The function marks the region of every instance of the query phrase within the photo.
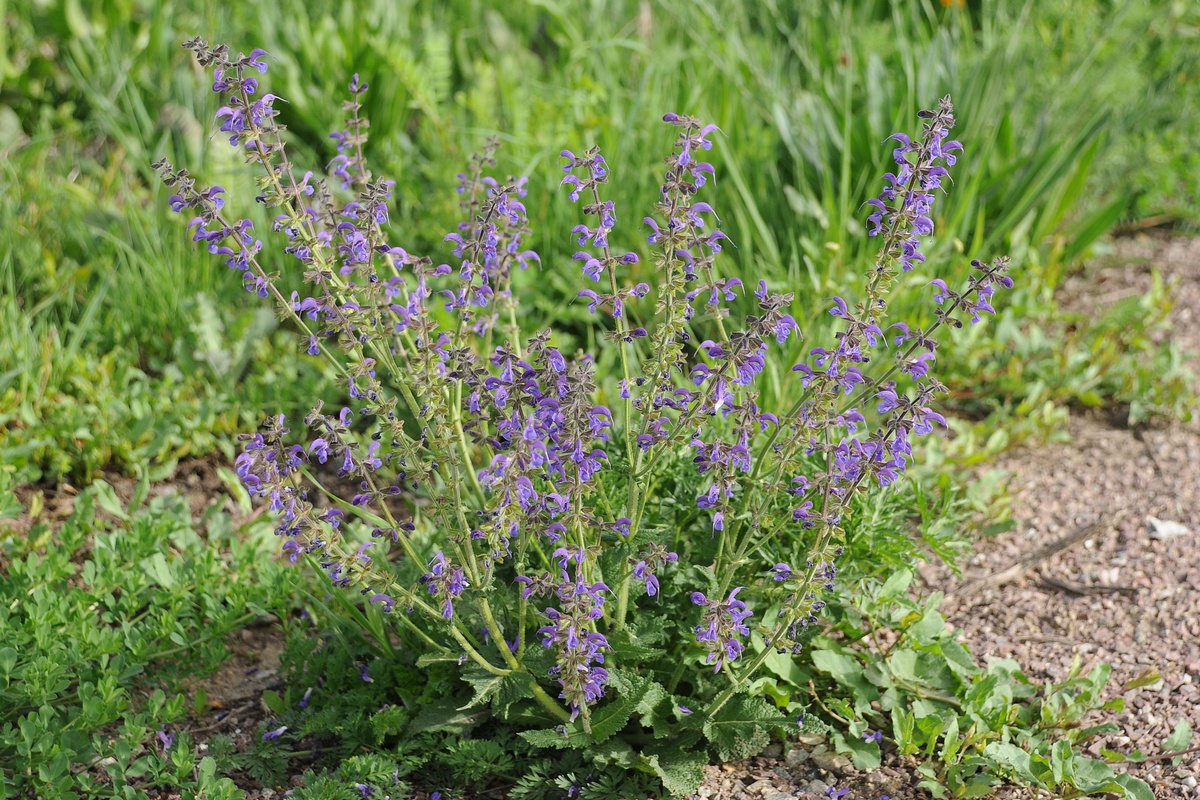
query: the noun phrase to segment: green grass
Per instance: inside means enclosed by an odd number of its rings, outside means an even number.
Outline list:
[[[13,27],[0,42],[3,118],[23,131],[0,175],[0,281],[8,306],[0,362],[0,391],[18,384],[22,399],[45,366],[44,348],[97,353],[134,342],[138,366],[155,379],[179,364],[186,379],[235,390],[240,374],[214,371],[192,356],[212,350],[199,321],[254,335],[252,301],[225,267],[190,246],[148,166],[163,154],[241,196],[240,210],[265,223],[248,201],[253,192],[221,138],[207,133],[215,104],[179,42],[195,33],[272,51],[271,90],[289,99],[284,111],[297,159],[318,168],[333,152],[325,134],[338,127],[346,80],[356,71],[372,84],[364,109],[372,120],[371,160],[397,181],[396,240],[410,250],[448,257],[440,238],[458,222],[453,176],[490,133],[502,137],[501,169],[531,175],[531,217],[545,268],[519,277],[517,290],[534,296],[532,325],[551,323],[580,340],[588,334],[582,309],[569,305],[579,283],[568,236],[578,211],[556,190],[558,149],[600,143],[616,173],[610,190],[620,217],[618,246],[641,249],[640,219],[652,206],[659,178],[652,154],[665,151],[670,133],[653,121],[666,110],[687,110],[718,122],[728,135],[713,152],[719,175],[712,200],[738,248],[727,251],[726,269],[746,277],[764,277],[798,292],[794,313],[817,339],[827,323],[823,299],[854,286],[874,244],[863,235],[861,204],[877,190],[890,150],[883,140],[944,92],[954,94],[966,149],[931,249],[949,255],[942,270],[961,277],[967,258],[1013,254],[1018,288],[1009,301],[1013,320],[1040,319],[1050,348],[1022,347],[1020,326],[944,348],[955,392],[990,395],[999,408],[1016,409],[1041,396],[1016,382],[976,378],[979,359],[1021,353],[1008,370],[1042,372],[1057,368],[1050,351],[1067,346],[1050,297],[1064,271],[1116,222],[1169,213],[1197,220],[1190,162],[1197,150],[1196,54],[1187,44],[1200,19],[1187,4],[1099,3],[1086,0],[944,8],[935,3],[725,4],[676,0],[646,5],[620,0],[545,1],[496,8],[477,0],[300,4],[241,3],[219,16],[202,4],[61,1],[12,7]],[[1055,402],[1086,404],[1133,386],[1131,406],[1180,407],[1177,398],[1145,399],[1146,373],[1129,380],[1090,377],[1056,387]],[[1103,361],[1121,373],[1169,355],[1119,352]],[[927,279],[914,279],[893,303],[898,314],[913,315]],[[274,398],[276,406],[302,407],[301,385]]]

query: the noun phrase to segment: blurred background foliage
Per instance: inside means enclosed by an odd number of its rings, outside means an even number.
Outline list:
[[[822,3],[636,0],[394,0],[210,3],[139,0],[7,0],[0,36],[0,451],[30,475],[85,477],[106,464],[168,463],[181,452],[212,449],[271,410],[303,410],[326,378],[240,287],[240,278],[188,243],[148,165],[162,156],[232,190],[242,212],[261,219],[246,172],[209,123],[216,108],[205,76],[179,44],[194,35],[270,52],[269,90],[281,96],[295,160],[320,172],[329,160],[350,75],[369,81],[370,160],[396,183],[395,241],[410,250],[449,258],[440,240],[459,220],[454,176],[490,134],[503,140],[498,173],[530,175],[529,209],[543,270],[517,281],[534,324],[554,323],[568,343],[588,344],[588,316],[572,301],[580,283],[568,234],[579,212],[557,191],[559,150],[600,144],[613,168],[619,247],[644,249],[640,219],[651,211],[671,133],[655,121],[667,110],[696,114],[719,124],[726,136],[712,152],[718,177],[710,199],[734,242],[724,269],[796,291],[795,313],[815,340],[825,330],[827,297],[852,291],[873,253],[861,204],[878,191],[890,155],[889,133],[913,129],[916,111],[951,93],[966,149],[940,213],[929,266],[942,277],[964,276],[969,258],[1012,254],[1018,284],[995,327],[958,337],[944,351],[942,373],[955,391],[951,406],[986,439],[968,436],[960,456],[984,453],[994,428],[1041,436],[1057,417],[1044,406],[1123,402],[1135,423],[1160,413],[1188,413],[1182,357],[1146,334],[1162,322],[1168,292],[1092,325],[1063,320],[1052,300],[1059,281],[1119,226],[1171,225],[1193,231],[1200,220],[1200,46],[1200,9],[1188,2],[884,0]],[[912,278],[895,303],[896,315],[928,319],[927,273]],[[169,403],[153,411],[96,399],[138,385]],[[114,441],[129,432],[140,456],[101,444],[97,422],[111,406]],[[93,412],[63,410],[89,393]],[[1112,329],[1134,326],[1114,349]],[[210,424],[177,420],[202,413]],[[1167,383],[1149,379],[1166,365]]]

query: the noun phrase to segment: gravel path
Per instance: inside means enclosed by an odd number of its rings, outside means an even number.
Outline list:
[[[940,565],[929,564],[920,572],[927,587],[946,590],[951,596],[941,609],[979,659],[1014,657],[1033,681],[1063,679],[1076,653],[1086,666],[1101,660],[1113,666],[1109,695],[1121,694],[1125,683],[1154,673],[1162,679],[1142,688],[1125,691],[1124,713],[1096,715],[1096,721],[1115,721],[1125,733],[1093,741],[1088,748],[1097,757],[1101,748],[1154,755],[1181,717],[1200,730],[1200,425],[1180,423],[1132,430],[1115,425],[1111,414],[1078,415],[1069,426],[1072,442],[1010,452],[998,465],[1009,472],[1016,529],[978,544],[959,581]],[[874,773],[859,776],[840,768],[813,739],[785,751],[778,747],[740,765],[709,768],[701,798],[761,797],[769,800],[824,797],[828,785],[852,788],[844,799],[925,797],[910,766],[893,760]],[[1200,239],[1143,239],[1121,241],[1107,263],[1065,282],[1061,296],[1069,306],[1086,313],[1150,288],[1152,266],[1179,282],[1169,335],[1190,352],[1200,353]],[[1149,782],[1159,799],[1200,798],[1200,756],[1197,752],[1175,767],[1165,760],[1130,766],[1128,772]],[[1002,572],[1049,541],[1096,522],[1096,533],[1006,581],[980,587],[979,581]],[[1004,788],[994,798],[1029,797],[1027,792]]]

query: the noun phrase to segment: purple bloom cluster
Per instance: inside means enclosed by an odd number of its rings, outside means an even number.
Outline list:
[[[890,137],[900,145],[892,151],[898,170],[894,173],[886,173],[884,179],[887,184],[879,197],[867,202],[876,209],[867,219],[872,226],[869,235],[875,236],[885,232],[889,240],[886,246],[897,248],[902,269],[907,272],[926,259],[920,250],[921,237],[932,235],[934,227],[931,214],[936,192],[949,175],[947,167],[953,167],[963,146],[957,141],[945,141],[955,122],[951,100],[947,97],[940,101],[936,110],[919,112],[919,116],[925,120],[923,134],[919,140],[913,141],[905,133],[897,133]]]
[[[704,608],[700,624],[694,628],[698,642],[705,645],[708,650],[707,663],[714,665],[714,672],[719,672],[724,665],[738,659],[744,650],[744,646],[740,638],[751,634],[745,620],[754,615],[736,595],[745,587],[735,587],[724,601],[707,598],[702,592],[694,592],[691,596],[692,602]]]
[[[442,617],[448,620],[452,618],[454,613],[453,600],[461,595],[468,585],[463,569],[448,562],[443,553],[438,552],[431,562],[429,572],[423,575],[421,581],[427,586],[428,592],[436,598],[442,609]]]
[[[561,688],[560,698],[566,700],[572,719],[602,696],[609,674],[604,667],[605,651],[611,649],[606,637],[594,629],[596,622],[602,618],[606,592],[610,591],[606,584],[599,582],[590,583],[582,577],[584,554],[561,547],[555,554],[562,568],[560,581],[553,588],[560,608],[549,607],[545,611],[551,623],[537,630],[545,647],[555,649],[558,661],[549,673],[559,681]],[[536,583],[529,578],[518,578],[526,584],[525,597],[529,596]],[[574,577],[569,576],[567,566],[574,562]]]
[[[657,576],[658,571],[665,563],[674,563],[678,561],[678,553],[670,552],[662,545],[655,543],[650,543],[637,559],[631,557],[629,561],[633,564],[632,572],[633,576],[644,583],[647,595],[653,597],[659,593],[660,586]]]

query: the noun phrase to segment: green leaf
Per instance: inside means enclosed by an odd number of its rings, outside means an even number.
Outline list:
[[[993,742],[987,745],[984,751],[985,756],[990,757],[1019,777],[1034,784],[1041,784],[1039,778],[1035,775],[1029,753],[1017,746],[1009,743]]]
[[[468,713],[457,708],[453,699],[447,698],[444,702],[431,704],[424,707],[411,724],[413,733],[446,731],[458,734],[464,733],[478,725],[489,716],[488,710],[478,710]]]
[[[1072,784],[1079,789],[1090,794],[1102,792],[1108,792],[1121,793],[1121,789],[1114,781],[1115,776],[1111,767],[1102,761],[1075,754],[1071,768],[1073,775]]]
[[[580,731],[576,732],[570,732],[566,735],[556,729],[542,730],[522,731],[518,734],[535,748],[553,748],[557,749],[586,747],[590,742],[587,736]]]
[[[1072,747],[1069,741],[1059,740],[1052,745],[1050,762],[1054,787],[1065,784],[1074,784],[1075,778]]]
[[[635,713],[639,714],[642,725],[652,729],[656,738],[661,738],[669,734],[671,729],[670,717],[673,713],[675,705],[672,697],[662,686],[655,682],[650,682],[646,692],[635,708]]]
[[[880,766],[881,761],[880,748],[876,742],[867,742],[853,736],[847,737],[840,733],[836,733],[832,737],[837,753],[849,753],[856,768],[864,771],[876,769]]]
[[[660,648],[651,646],[647,641],[633,635],[632,631],[624,630],[608,637],[613,656],[617,663],[631,664],[656,659],[665,652]]]
[[[890,654],[887,660],[887,665],[893,675],[902,680],[915,684],[921,683],[918,673],[918,654],[913,650],[906,648],[898,648]]]
[[[812,654],[812,662],[819,670],[828,674],[838,682],[846,685],[850,685],[863,674],[863,667],[859,661],[851,656],[833,652],[828,650],[815,650]]]
[[[1150,671],[1126,683],[1123,687],[1126,691],[1156,684],[1163,679],[1160,673]]]
[[[919,643],[925,645],[930,645],[945,632],[945,618],[934,608],[929,608],[915,624],[908,628],[907,635]]]
[[[695,793],[703,780],[705,767],[708,759],[703,752],[687,752],[674,748],[643,754],[640,768],[655,775],[661,780],[666,791],[675,797],[684,797]]]
[[[286,710],[285,703],[278,693],[272,690],[264,690],[262,697],[263,703],[275,714],[280,715],[284,714]]]
[[[951,715],[944,736],[943,746],[940,755],[941,760],[946,763],[953,763],[960,747],[963,743],[959,733],[959,723],[957,715]]]
[[[513,705],[524,699],[530,698],[534,696],[535,679],[530,673],[523,671],[510,672],[505,678],[493,698],[493,711],[503,718],[507,718]]]
[[[638,755],[628,743],[618,738],[613,738],[603,743],[591,746],[587,750],[585,755],[598,764],[615,766],[624,769],[631,769],[637,761]]]
[[[1163,747],[1163,751],[1167,753],[1183,751],[1188,749],[1191,745],[1193,732],[1187,720],[1181,717],[1173,731],[1164,742]],[[1172,759],[1172,763],[1175,767],[1181,762],[1182,756]]]
[[[105,481],[97,481],[90,487],[96,501],[96,505],[109,514],[116,518],[127,522],[131,520],[123,505],[117,497],[112,486]]]
[[[915,722],[915,718],[912,713],[898,706],[893,706],[891,710],[893,736],[899,748],[903,754],[910,755],[917,751],[913,737]]]
[[[789,720],[763,699],[744,694],[734,696],[714,717],[704,722],[703,730],[705,737],[715,748],[718,756],[722,761],[739,760],[761,752],[769,743],[769,730],[773,727],[787,725]]]
[[[961,677],[966,677],[979,674],[980,670],[968,649],[956,640],[947,640],[940,642],[940,651],[948,666],[953,672]]]
[[[1125,797],[1129,800],[1155,800],[1155,795],[1152,789],[1145,781],[1127,774],[1117,774],[1114,780],[1125,792]]]
[[[914,577],[914,573],[910,570],[905,569],[901,569],[892,573],[879,590],[879,598],[884,599],[901,598],[906,597],[906,592]]]
[[[619,698],[591,712],[590,724],[594,741],[602,742],[621,731],[637,708],[651,691],[651,685],[658,692],[665,694],[665,690],[648,679],[637,675],[613,671],[619,683],[622,679],[629,684],[622,689]]]
[[[489,701],[493,696],[497,694],[508,675],[497,675],[489,672],[476,664],[473,664],[462,672],[462,679],[474,688],[474,695],[468,703],[458,708],[459,711],[465,711]]]

